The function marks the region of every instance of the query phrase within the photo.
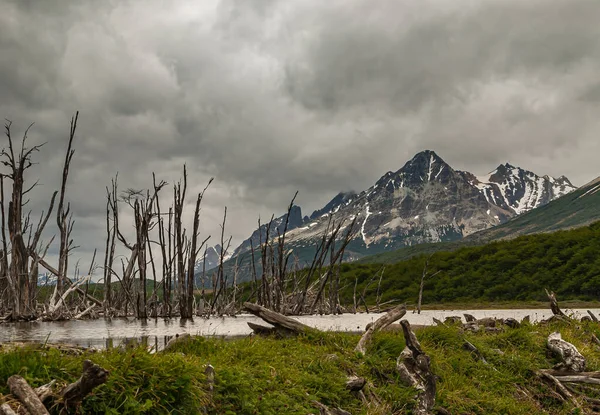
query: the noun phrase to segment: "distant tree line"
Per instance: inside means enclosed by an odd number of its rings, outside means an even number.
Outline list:
[[[482,246],[467,247],[451,252],[440,252],[430,255],[422,255],[393,264],[342,264],[341,269],[341,285],[345,287],[341,294],[342,303],[351,303],[356,292],[365,292],[365,302],[372,304],[377,300],[384,302],[393,300],[416,303],[420,284],[426,264],[430,273],[435,273],[434,277],[424,280],[423,304],[463,302],[516,301],[534,300],[545,301],[546,297],[544,288],[551,288],[561,299],[600,300],[600,221],[591,225],[571,230],[524,236],[511,240],[493,242]],[[380,298],[376,299],[377,291],[372,289],[363,290],[369,285],[379,285]]]

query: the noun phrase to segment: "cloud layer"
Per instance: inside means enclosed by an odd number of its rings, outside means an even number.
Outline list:
[[[596,0],[488,0],[477,2],[465,0],[408,0],[254,1],[130,0],[126,1],[0,0],[0,115],[13,121],[15,135],[34,122],[30,142],[47,142],[28,178],[41,177],[41,185],[32,199],[32,210],[38,214],[59,182],[70,116],[77,109],[81,114],[68,193],[76,218],[75,239],[81,247],[74,255],[85,259],[104,243],[105,187],[117,171],[122,188],[150,187],[152,172],[171,183],[179,178],[183,162],[188,164],[192,192],[199,191],[213,175],[216,180],[206,195],[203,213],[204,234],[217,235],[224,206],[228,206],[229,230],[236,242],[249,235],[258,217],[282,212],[296,190],[306,213],[325,204],[337,191],[366,188],[388,170],[398,170],[417,150],[433,149],[454,167],[482,174],[507,161],[542,174],[566,175],[577,185],[598,177],[600,78],[600,3]]]

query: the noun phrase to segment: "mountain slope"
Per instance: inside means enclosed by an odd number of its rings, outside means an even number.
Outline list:
[[[542,206],[518,216],[503,224],[471,235],[461,240],[449,243],[433,244],[424,244],[362,258],[360,262],[392,263],[425,253],[431,253],[439,251],[452,251],[465,246],[480,245],[494,240],[511,239],[523,235],[551,232],[585,226],[600,220],[600,177],[580,188]]]
[[[564,176],[557,179],[547,176],[539,176],[526,170],[506,164],[501,165],[487,175],[479,176],[463,171],[455,170],[433,151],[427,150],[417,154],[397,171],[384,174],[374,185],[361,192],[340,193],[322,208],[317,210],[309,217],[302,217],[301,208],[294,205],[290,214],[286,244],[288,249],[292,249],[301,266],[310,261],[320,239],[332,221],[336,224],[342,222],[346,227],[355,219],[357,225],[355,237],[346,250],[344,260],[351,261],[366,256],[426,243],[450,243],[483,230],[497,226],[520,214],[539,207],[560,196],[576,189]],[[243,257],[248,256],[251,246],[257,247],[266,238],[266,226],[264,224],[232,252],[234,257],[240,256],[239,266],[244,269]],[[270,237],[277,237],[276,229],[282,228],[287,216],[283,215],[272,222]]]
[[[311,214],[311,221],[291,232],[288,239],[290,244],[299,248],[310,246],[322,234],[330,220],[349,222],[356,218],[359,226],[357,237],[351,247],[351,256],[356,257],[422,243],[452,241],[498,225],[517,215],[540,206],[576,188],[564,177],[557,179],[546,176],[540,176],[509,164],[501,165],[487,176],[479,177],[467,172],[455,170],[434,152],[428,150],[417,154],[396,172],[388,172],[368,189],[360,193],[340,193],[322,209]]]

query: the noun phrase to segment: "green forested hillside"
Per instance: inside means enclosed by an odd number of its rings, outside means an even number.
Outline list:
[[[566,231],[523,236],[510,240],[492,242],[486,245],[466,247],[450,252],[437,252],[432,255],[429,262],[429,273],[440,271],[436,276],[428,280],[425,286],[423,303],[447,303],[456,302],[545,300],[544,287],[555,291],[561,299],[595,300],[600,298],[600,221],[588,226]],[[429,253],[392,264],[385,265],[381,286],[381,302],[394,299],[401,301],[416,302],[420,278]],[[372,282],[372,276],[382,269],[382,264],[349,264],[342,265],[342,274],[344,289],[342,303],[351,303],[355,281],[357,281],[357,292],[362,293],[366,285],[371,281],[366,300],[371,303],[375,300],[378,277]]]

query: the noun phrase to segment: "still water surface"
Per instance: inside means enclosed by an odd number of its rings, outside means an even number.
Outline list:
[[[82,321],[44,322],[27,322],[0,324],[0,343],[9,341],[62,343],[81,346],[101,348],[119,345],[135,339],[160,349],[169,338],[177,334],[188,333],[193,335],[233,337],[250,335],[251,331],[246,322],[251,322],[266,325],[261,319],[251,315],[239,315],[235,317],[212,318],[208,319],[197,318],[193,321],[181,321],[177,319],[166,320],[162,319],[142,321],[131,318],[86,320]],[[512,309],[510,310],[428,310],[419,315],[409,311],[404,318],[414,325],[432,325],[434,317],[443,321],[446,317],[466,313],[471,314],[478,318],[488,317],[521,319],[529,314],[532,322],[551,317],[551,311],[544,309]],[[376,320],[382,314],[372,313],[302,316],[296,319],[307,325],[322,330],[356,332],[362,332],[367,324]],[[585,309],[568,310],[579,317],[587,314]],[[596,315],[600,315],[600,309],[591,309]]]

